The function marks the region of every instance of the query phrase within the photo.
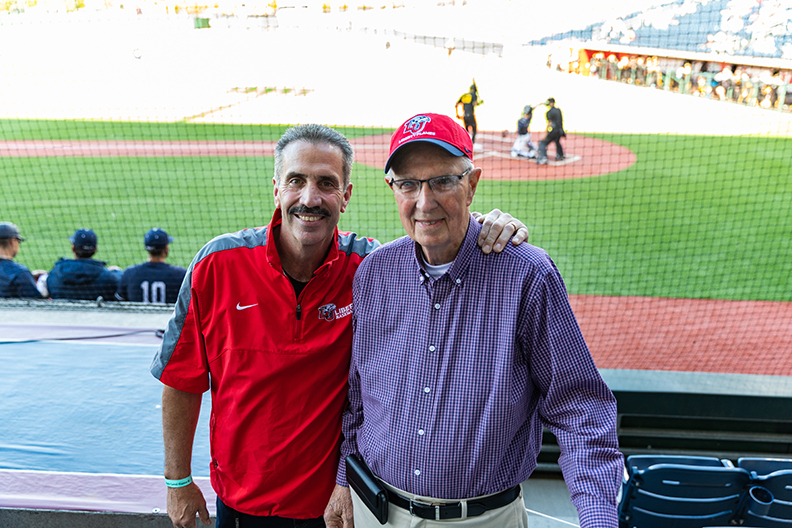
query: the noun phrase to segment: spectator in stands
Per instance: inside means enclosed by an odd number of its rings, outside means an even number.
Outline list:
[[[727,99],[730,95],[730,88],[732,88],[733,80],[733,68],[727,64],[719,73],[715,75],[714,79],[718,84],[715,89],[715,92],[719,99],[723,101]]]
[[[663,77],[659,62],[659,58],[655,56],[647,59],[647,77],[646,84],[651,87],[658,88],[663,86]]]
[[[73,259],[62,258],[57,261],[46,279],[47,288],[51,297],[55,299],[86,300],[96,300],[100,298],[113,302],[122,270],[116,266],[108,268],[105,262],[92,259],[97,250],[98,239],[95,232],[90,229],[83,228],[77,230],[69,239],[72,244]]]
[[[635,84],[641,86],[645,86],[647,82],[648,69],[646,63],[646,59],[643,57],[637,57],[635,64]]]
[[[148,231],[144,237],[144,245],[150,257],[147,262],[128,267],[121,277],[116,296],[116,300],[156,304],[175,303],[178,295],[179,289],[186,273],[185,268],[170,265],[165,262],[169,253],[169,245],[174,240],[163,229],[156,227]]]
[[[27,267],[13,261],[20,249],[20,243],[24,241],[17,226],[9,222],[0,222],[0,298],[40,298],[42,294],[37,290],[35,279]]]

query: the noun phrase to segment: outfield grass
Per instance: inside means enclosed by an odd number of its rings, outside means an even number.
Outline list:
[[[792,140],[783,138],[662,136],[652,135],[600,135],[595,136],[627,147],[637,155],[637,163],[623,172],[592,178],[535,182],[490,182],[479,189],[475,204],[481,211],[495,205],[518,215],[531,226],[531,242],[546,249],[554,257],[572,293],[735,299],[792,300],[792,177]]]
[[[485,180],[480,186],[472,208],[485,212],[495,206],[523,219],[531,227],[531,242],[546,249],[558,264],[571,293],[736,299],[792,300],[789,278],[792,274],[792,178],[792,139],[637,135],[598,135],[633,150],[638,162],[622,172],[594,178],[534,182]],[[185,266],[202,244],[217,234],[267,222],[272,214],[272,158],[220,157],[182,158],[0,158],[0,191],[3,195],[2,219],[17,222],[28,238],[18,259],[32,268],[48,269],[56,258],[69,252],[68,236],[76,227],[91,226],[101,238],[98,257],[123,267],[145,258],[141,235],[152,226],[159,225],[176,237],[170,260]],[[240,140],[276,140],[287,126],[256,126],[74,121],[36,121],[0,120],[3,139]],[[388,241],[404,234],[388,186],[383,182],[381,168],[357,165],[353,173],[354,190],[350,209],[342,216],[341,228]],[[350,137],[384,133],[383,129],[341,129]]]
[[[151,122],[129,122],[90,120],[46,120],[0,119],[0,139],[5,140],[122,140],[131,141],[152,140],[175,141],[200,141],[204,140],[221,141],[276,141],[291,124],[273,125],[246,125],[206,124],[182,122],[169,123]],[[389,132],[389,129],[379,129],[348,127],[335,127],[348,138],[360,137]]]

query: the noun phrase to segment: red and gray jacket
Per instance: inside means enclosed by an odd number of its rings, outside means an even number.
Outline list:
[[[335,230],[337,242],[298,297],[283,269],[273,238],[273,229],[282,223],[279,209],[268,226],[215,237],[197,254],[187,273],[161,347],[152,364],[151,373],[169,387],[198,394],[211,388],[212,408],[210,421],[211,483],[225,505],[247,514],[299,518],[321,517],[334,485],[341,438],[341,415],[345,408],[352,336],[352,279],[361,260],[380,245],[377,241]]]

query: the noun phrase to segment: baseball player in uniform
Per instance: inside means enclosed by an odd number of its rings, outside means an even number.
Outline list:
[[[511,157],[515,158],[519,157],[526,158],[536,158],[536,154],[537,148],[536,144],[531,141],[531,136],[529,127],[532,118],[532,114],[534,106],[528,105],[524,107],[522,116],[517,123],[517,132],[518,136],[513,145],[511,152]]]
[[[41,294],[37,288],[35,279],[27,267],[13,261],[20,249],[20,243],[24,241],[17,226],[10,222],[0,222],[0,298],[40,298]]]
[[[143,263],[128,267],[121,277],[116,294],[116,300],[158,304],[172,304],[176,302],[178,293],[187,269],[165,263],[169,253],[169,246],[173,241],[173,237],[169,236],[165,230],[155,227],[148,231],[144,237],[144,246],[149,255],[148,261]]]

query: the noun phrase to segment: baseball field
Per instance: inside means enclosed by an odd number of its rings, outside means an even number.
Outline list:
[[[99,235],[99,258],[123,267],[146,259],[141,236],[154,225],[174,235],[169,262],[184,266],[207,240],[221,233],[266,224],[272,213],[272,147],[289,123],[319,122],[333,125],[349,137],[356,151],[352,201],[339,226],[386,242],[404,233],[382,170],[391,130],[412,114],[435,111],[453,115],[455,102],[475,77],[484,103],[477,111],[480,129],[474,161],[485,171],[472,208],[481,212],[497,207],[523,220],[531,228],[530,242],[546,249],[558,265],[598,367],[792,375],[792,242],[792,114],[715,101],[551,71],[544,64],[545,51],[505,45],[503,56],[477,55],[424,44],[391,33],[308,27],[265,30],[216,27],[196,31],[187,19],[127,19],[91,24],[77,17],[3,26],[0,78],[5,88],[0,104],[0,188],[3,220],[15,221],[27,239],[17,260],[31,268],[48,270],[58,257],[70,255],[68,236],[78,227],[92,227]],[[508,156],[521,107],[537,103],[553,95],[565,118],[567,160],[543,167]],[[540,106],[531,125],[535,141],[541,139],[545,113]],[[49,42],[36,38],[37,23],[46,28]],[[57,45],[64,38],[74,39],[72,48]]]
[[[619,172],[584,178],[525,181],[513,171],[493,180],[485,173],[472,207],[482,212],[498,207],[524,220],[531,227],[531,242],[546,249],[556,260],[571,293],[604,295],[792,301],[789,285],[792,188],[788,167],[792,166],[792,139],[780,138],[614,134],[596,136],[635,153],[636,163]],[[89,226],[100,235],[100,257],[124,268],[145,256],[136,242],[151,225],[164,226],[176,239],[170,260],[185,267],[203,243],[220,233],[267,223],[273,209],[271,144],[287,126],[211,125],[176,123],[140,123],[0,120],[6,156],[0,157],[2,195],[14,198],[4,207],[5,215],[24,227],[29,240],[20,259],[32,268],[45,269],[69,251],[68,237],[76,227]],[[340,226],[388,242],[404,233],[380,167],[358,163],[353,173],[354,190],[350,207]],[[387,129],[341,128],[357,145],[385,148]],[[20,146],[69,142],[74,152],[51,148],[49,154],[32,156]],[[200,145],[204,151],[160,153],[156,148],[185,142]],[[211,154],[210,144],[248,145],[251,151]],[[118,152],[119,141],[136,146],[134,151]]]

